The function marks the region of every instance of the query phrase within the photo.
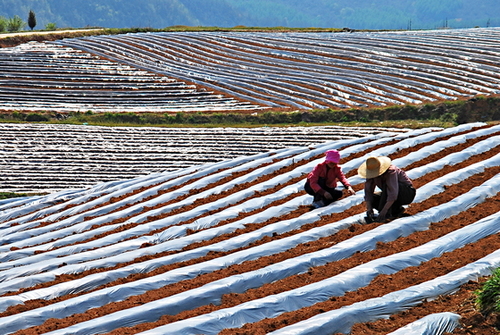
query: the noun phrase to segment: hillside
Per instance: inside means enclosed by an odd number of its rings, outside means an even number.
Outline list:
[[[30,124],[1,124],[3,182],[10,179],[12,190],[22,184],[51,189],[52,194],[0,201],[0,334],[24,335],[100,334],[117,335],[209,334],[420,335],[424,328],[434,335],[455,334],[495,335],[494,320],[485,320],[473,310],[473,293],[500,262],[500,149],[500,126],[478,122],[448,128],[400,129],[343,129],[332,127],[281,129],[140,129]],[[357,108],[413,104],[423,109],[429,102],[468,99],[487,105],[489,101],[478,96],[498,94],[498,28],[366,34],[284,34],[180,33],[90,37],[47,43],[34,42],[0,50],[0,104],[3,110],[40,111],[45,109],[55,114],[92,108],[99,112],[150,111],[244,110],[252,114],[276,105],[286,110],[333,106],[353,111]],[[417,199],[406,208],[407,216],[385,223],[364,224],[363,180],[356,175],[356,168],[370,155],[386,155],[409,173],[417,189]],[[328,207],[313,210],[303,188],[305,176],[332,147],[341,151],[342,167],[357,192]],[[66,180],[71,190],[56,189]]]
[[[35,11],[38,23],[36,29],[43,29],[48,22],[56,23],[58,27],[71,27],[80,28],[88,26],[113,27],[121,28],[140,27],[162,28],[176,25],[233,27],[238,25],[268,27],[322,27],[364,29],[433,29],[442,27],[461,28],[500,26],[500,4],[494,0],[479,1],[449,0],[434,1],[426,0],[409,0],[376,2],[365,0],[310,0],[306,1],[290,0],[176,0],[167,1],[159,0],[138,1],[104,0],[73,1],[65,0],[5,0],[0,3],[0,15],[10,17],[17,15],[26,20],[30,9]]]
[[[388,133],[272,152],[243,160],[239,159],[127,180],[126,184],[97,187],[90,191],[56,193],[49,196],[1,202],[0,322],[4,334],[266,334],[331,334],[335,333],[368,334],[387,334],[417,320],[438,335],[457,326],[460,316],[469,317],[471,312],[461,304],[479,280],[500,265],[499,218],[500,127],[477,123],[446,129],[430,128],[400,133]],[[368,155],[386,155],[408,172],[417,189],[417,199],[407,207],[408,216],[386,223],[362,224],[360,220],[364,214],[362,180],[356,176],[356,169]],[[323,157],[328,148],[340,149],[342,167],[357,192],[328,207],[310,210],[311,197],[302,191],[305,176]],[[483,329],[481,335],[494,334]]]
[[[472,28],[468,29],[394,32],[315,33],[297,32],[165,32],[110,35],[66,39],[44,43],[32,42],[0,50],[0,109],[10,111],[42,111],[62,113],[77,112],[154,112],[163,113],[192,112],[265,111],[270,109],[287,111],[321,109],[351,109],[352,113],[361,113],[362,108],[419,105],[425,110],[426,105],[444,101],[461,100],[498,94],[499,49],[498,42],[500,28]]]

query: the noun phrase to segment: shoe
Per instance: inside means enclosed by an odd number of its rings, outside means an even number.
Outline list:
[[[317,200],[319,201],[315,201],[312,203],[312,207],[315,209],[322,207],[326,206],[325,205],[325,203],[321,200]]]
[[[378,215],[372,214],[374,215],[368,215],[364,217],[364,222],[367,224],[374,223],[372,222],[377,222],[378,220]]]

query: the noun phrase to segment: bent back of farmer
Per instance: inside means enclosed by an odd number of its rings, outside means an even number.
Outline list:
[[[376,157],[368,157],[364,163],[358,169],[358,175],[366,179],[364,188],[367,213],[367,217],[373,217],[375,208],[379,214],[378,221],[382,222],[388,219],[399,217],[404,213],[404,205],[410,204],[415,199],[416,191],[411,180],[403,170],[394,165],[389,157],[381,156]],[[380,188],[381,192],[375,192],[376,187]]]

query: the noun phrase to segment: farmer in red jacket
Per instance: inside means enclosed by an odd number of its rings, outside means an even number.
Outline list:
[[[375,208],[379,213],[377,221],[382,222],[386,220],[402,216],[404,212],[404,205],[410,204],[415,199],[416,191],[411,180],[404,171],[394,165],[389,157],[381,156],[376,157],[368,157],[364,163],[362,163],[358,169],[358,175],[366,179],[364,188],[368,222],[375,220],[374,213]],[[374,192],[377,186],[380,191]]]
[[[336,190],[337,182],[341,182],[349,194],[354,194],[355,192],[338,165],[340,161],[340,153],[336,150],[330,150],[326,152],[326,157],[324,162],[320,163],[309,173],[305,186],[305,191],[314,197],[312,205],[315,209],[321,207],[328,205],[342,197],[343,193],[342,190]]]

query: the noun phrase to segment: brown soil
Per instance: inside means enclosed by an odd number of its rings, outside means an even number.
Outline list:
[[[156,322],[140,324],[132,327],[116,329],[108,334],[133,334],[162,325],[200,315],[323,280],[361,264],[416,247],[500,211],[500,194],[456,216],[433,224],[428,230],[414,233],[391,242],[377,244],[377,249],[355,254],[345,259],[312,268],[306,273],[295,275],[240,294],[223,295],[221,305],[206,305],[174,315],[166,315]],[[479,259],[500,248],[500,235],[496,234],[415,267],[408,268],[391,275],[379,275],[367,286],[309,307],[234,329],[223,330],[220,334],[263,334],[306,319],[321,313],[412,286],[438,277]],[[384,223],[375,223],[368,225],[355,224],[330,236],[297,246],[284,252],[234,265],[152,291],[66,318],[49,320],[39,326],[23,330],[16,333],[25,335],[40,334],[56,329],[60,329],[71,325],[176,294],[231,275],[256,270],[277,262],[327,248],[340,242],[375,228]],[[481,277],[477,282],[470,282],[462,287],[456,294],[440,297],[383,320],[354,325],[351,334],[386,334],[431,313],[447,311],[460,314],[465,328],[457,330],[453,334],[498,334],[494,327],[496,319],[481,316],[474,307],[474,293],[486,279]],[[409,205],[406,213],[413,215],[448,202],[500,173],[500,167],[493,167],[452,186],[422,202]],[[253,243],[246,248],[289,236],[363,212],[364,208],[361,204],[344,212],[327,216],[316,222],[287,233],[267,237]],[[151,272],[133,275],[108,283],[106,287],[117,285],[166,272],[172,269],[198,263],[238,251],[214,252],[200,258],[161,267]],[[498,154],[500,149],[496,148],[453,166],[447,166],[441,170],[424,176],[414,181],[417,188],[444,175]],[[257,229],[263,225],[299,216],[310,209],[304,206],[289,214],[258,224],[251,224],[235,233],[221,236],[211,241],[199,242],[183,249],[186,250],[216,242]],[[35,300],[7,309],[0,317],[14,314],[52,304],[80,295],[76,294],[51,300]],[[465,143],[456,146],[412,164],[407,170],[432,162],[452,152],[456,152],[474,144],[478,140],[470,140]],[[11,293],[16,294],[41,287],[47,287],[109,269],[98,269],[79,274],[61,275],[57,280]],[[422,145],[399,151],[390,156],[394,160],[426,145]],[[166,255],[158,254],[131,261],[136,262]],[[250,214],[242,213],[238,219]],[[233,222],[229,220],[218,224]],[[346,156],[345,160],[354,158]]]

